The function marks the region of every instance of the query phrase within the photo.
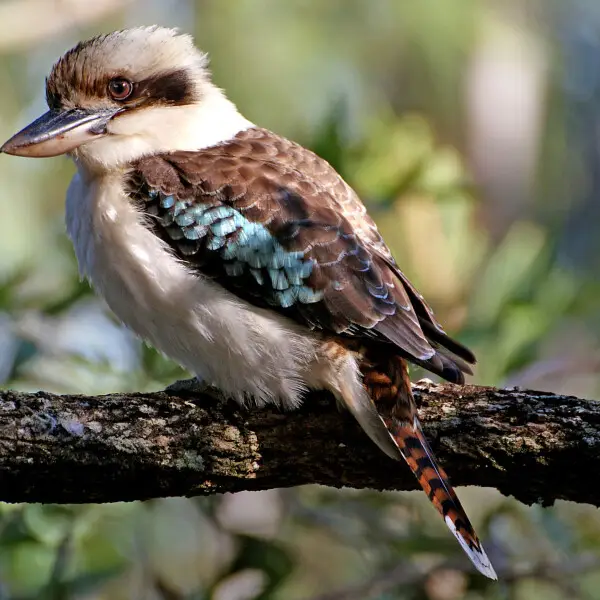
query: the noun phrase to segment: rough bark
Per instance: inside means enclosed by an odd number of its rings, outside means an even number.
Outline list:
[[[3,390],[0,394],[0,501],[70,503],[124,501],[166,496],[189,496],[320,483],[328,486],[404,490],[415,489],[415,481],[406,467],[381,453],[347,414],[340,414],[327,394],[312,394],[300,410],[283,414],[275,408],[243,410],[233,403],[206,396],[195,398],[184,393],[122,394],[94,397],[53,395],[45,392],[31,394]],[[455,485],[491,486],[523,502],[548,504],[563,499],[600,505],[600,480],[587,474],[600,471],[600,405],[596,402],[541,392],[419,383],[415,387],[424,428],[435,453],[451,475]]]

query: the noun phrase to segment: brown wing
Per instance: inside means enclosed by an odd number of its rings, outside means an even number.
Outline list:
[[[395,344],[406,357],[442,374],[444,362],[431,344],[443,343],[445,336],[437,326],[429,310],[398,269],[362,202],[328,163],[302,147],[263,129],[254,128],[241,133],[229,142],[196,152],[179,152],[141,159],[131,176],[130,191],[144,211],[153,217],[150,221],[153,230],[172,246],[180,257],[236,294],[259,306],[269,306],[312,328]],[[422,330],[422,322],[434,329],[431,342]]]

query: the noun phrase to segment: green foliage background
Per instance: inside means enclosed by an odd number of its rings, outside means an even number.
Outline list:
[[[177,0],[131,1],[71,26],[72,2],[48,2],[60,26],[46,32],[43,11],[19,12],[30,0],[4,0],[0,12],[10,7],[22,20],[0,19],[0,39],[17,39],[12,46],[0,43],[0,138],[4,139],[44,110],[43,79],[55,58],[81,38],[125,26],[156,23],[178,26],[194,34],[199,45],[210,54],[216,80],[251,120],[307,145],[329,160],[363,196],[402,268],[432,304],[441,323],[475,350],[480,361],[474,382],[492,385],[518,385],[595,398],[600,390],[598,340],[600,329],[598,158],[600,9],[593,2],[548,0],[420,0]],[[315,599],[338,590],[330,599],[510,599],[600,598],[600,519],[596,508],[562,502],[551,508],[525,507],[488,489],[464,489],[459,492],[504,580],[496,585],[476,575],[422,494],[306,488],[191,500],[176,499],[100,506],[0,505],[0,599]],[[94,394],[114,391],[159,389],[182,375],[180,369],[130,337],[80,280],[63,224],[64,193],[74,167],[65,159],[34,161],[2,156],[0,160],[0,375],[4,387]],[[387,572],[395,585],[358,587]]]

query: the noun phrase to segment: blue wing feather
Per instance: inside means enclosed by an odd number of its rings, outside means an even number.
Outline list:
[[[187,254],[190,247],[182,241],[198,242],[194,252],[202,250],[207,254],[217,254],[211,260],[221,260],[226,277],[237,278],[250,273],[255,283],[262,287],[268,304],[289,308],[297,302],[304,304],[319,302],[323,297],[323,291],[312,289],[307,283],[315,264],[315,259],[305,257],[303,252],[286,250],[265,225],[251,221],[232,206],[198,202],[192,200],[176,201],[173,195],[167,195],[156,189],[149,189],[146,193],[145,202],[146,210],[156,218],[166,234],[182,253]]]

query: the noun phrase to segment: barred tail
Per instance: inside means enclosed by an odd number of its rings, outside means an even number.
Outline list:
[[[445,472],[439,465],[423,433],[416,416],[412,424],[384,417],[384,422],[401,453],[427,495],[476,568],[484,575],[496,581],[497,576]]]
[[[363,385],[368,397],[366,402],[345,402],[368,434],[387,454],[398,460],[402,456],[412,470],[423,489],[476,568],[484,575],[496,581],[497,576],[444,470],[439,466],[419,424],[406,361],[402,357],[379,352],[377,348],[366,348],[360,368],[363,378]],[[375,408],[379,416],[378,423],[364,418],[364,414],[370,414],[365,405]],[[381,443],[385,437],[387,444]]]

